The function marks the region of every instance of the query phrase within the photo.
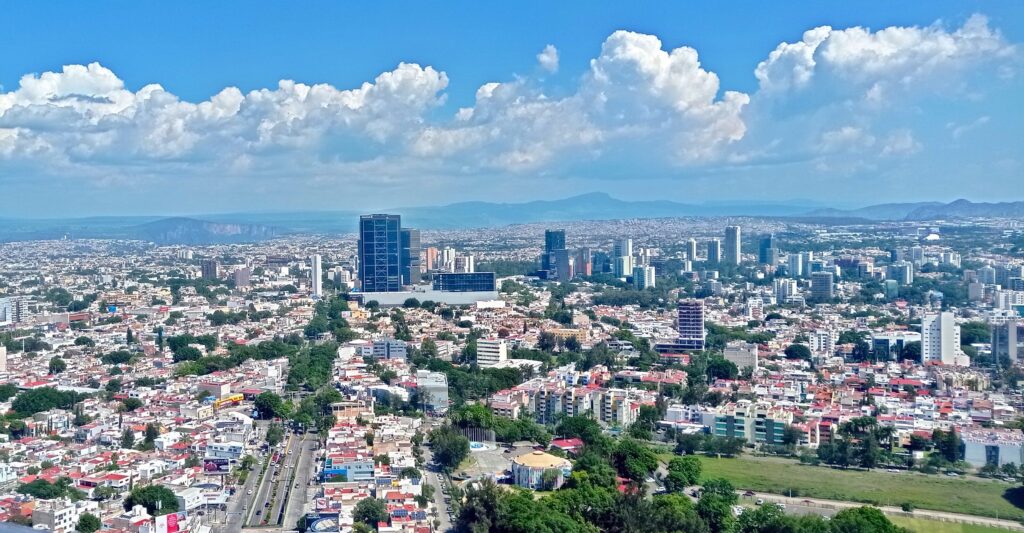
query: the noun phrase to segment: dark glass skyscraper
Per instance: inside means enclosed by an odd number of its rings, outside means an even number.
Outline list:
[[[412,285],[418,282],[420,278],[420,262],[421,240],[419,229],[401,229],[401,259],[402,263],[401,274],[401,283],[404,285]]]
[[[402,267],[401,226],[399,215],[374,214],[360,216],[358,252],[358,271],[362,292],[393,292],[401,290]]]
[[[770,233],[762,236],[759,245],[759,263],[764,264],[768,264],[773,262],[774,236],[774,235]]]
[[[545,230],[545,247],[541,259],[541,270],[551,270],[554,266],[554,261],[552,257],[553,252],[566,249],[565,230]]]

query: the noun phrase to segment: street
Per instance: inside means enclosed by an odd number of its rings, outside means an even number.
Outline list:
[[[289,433],[282,445],[272,448],[270,457],[263,459],[271,461],[260,485],[251,496],[246,493],[249,506],[246,523],[250,526],[276,526],[282,524],[283,512],[293,488],[293,476],[299,476],[296,469],[302,457],[310,454],[312,450],[311,442],[315,442],[315,437],[307,434],[297,435]],[[291,527],[294,523],[285,525]]]

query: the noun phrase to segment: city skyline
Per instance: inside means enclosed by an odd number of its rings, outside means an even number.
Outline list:
[[[519,10],[468,7],[457,14],[381,8],[346,12],[325,4],[303,13],[215,8],[199,24],[220,30],[203,33],[177,21],[195,12],[196,3],[177,9],[126,5],[101,26],[83,27],[73,6],[43,17],[37,4],[14,4],[11,31],[0,37],[6,60],[0,71],[0,194],[20,200],[4,209],[7,217],[111,215],[126,213],[190,214],[271,210],[320,210],[336,208],[340,198],[356,198],[368,209],[445,204],[473,200],[518,202],[600,191],[628,200],[669,199],[687,203],[805,199],[834,207],[857,207],[876,203],[967,198],[979,201],[1010,200],[1023,170],[1016,150],[1024,111],[1018,107],[1022,7],[1018,4],[933,2],[886,10],[880,2],[843,6],[736,4],[754,16],[742,20],[712,8],[661,5],[641,13],[618,7],[565,4],[536,20]],[[509,39],[486,39],[499,20]],[[51,38],[36,47],[42,20]],[[279,30],[275,47],[260,31]],[[433,43],[436,32],[446,32],[449,43]],[[366,31],[386,19],[385,31]],[[983,179],[986,187],[963,187]]]

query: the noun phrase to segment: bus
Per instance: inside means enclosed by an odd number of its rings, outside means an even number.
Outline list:
[[[213,408],[218,409],[228,405],[236,406],[240,404],[244,398],[243,394],[237,393],[235,394],[231,394],[216,400],[213,403]]]

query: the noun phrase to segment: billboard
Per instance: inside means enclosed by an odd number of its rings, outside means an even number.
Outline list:
[[[155,517],[155,525],[156,533],[176,533],[181,530],[181,526],[184,521],[186,516],[184,512],[178,512]]]
[[[230,472],[230,462],[228,459],[220,458],[204,458],[203,469],[206,474],[226,474]]]

